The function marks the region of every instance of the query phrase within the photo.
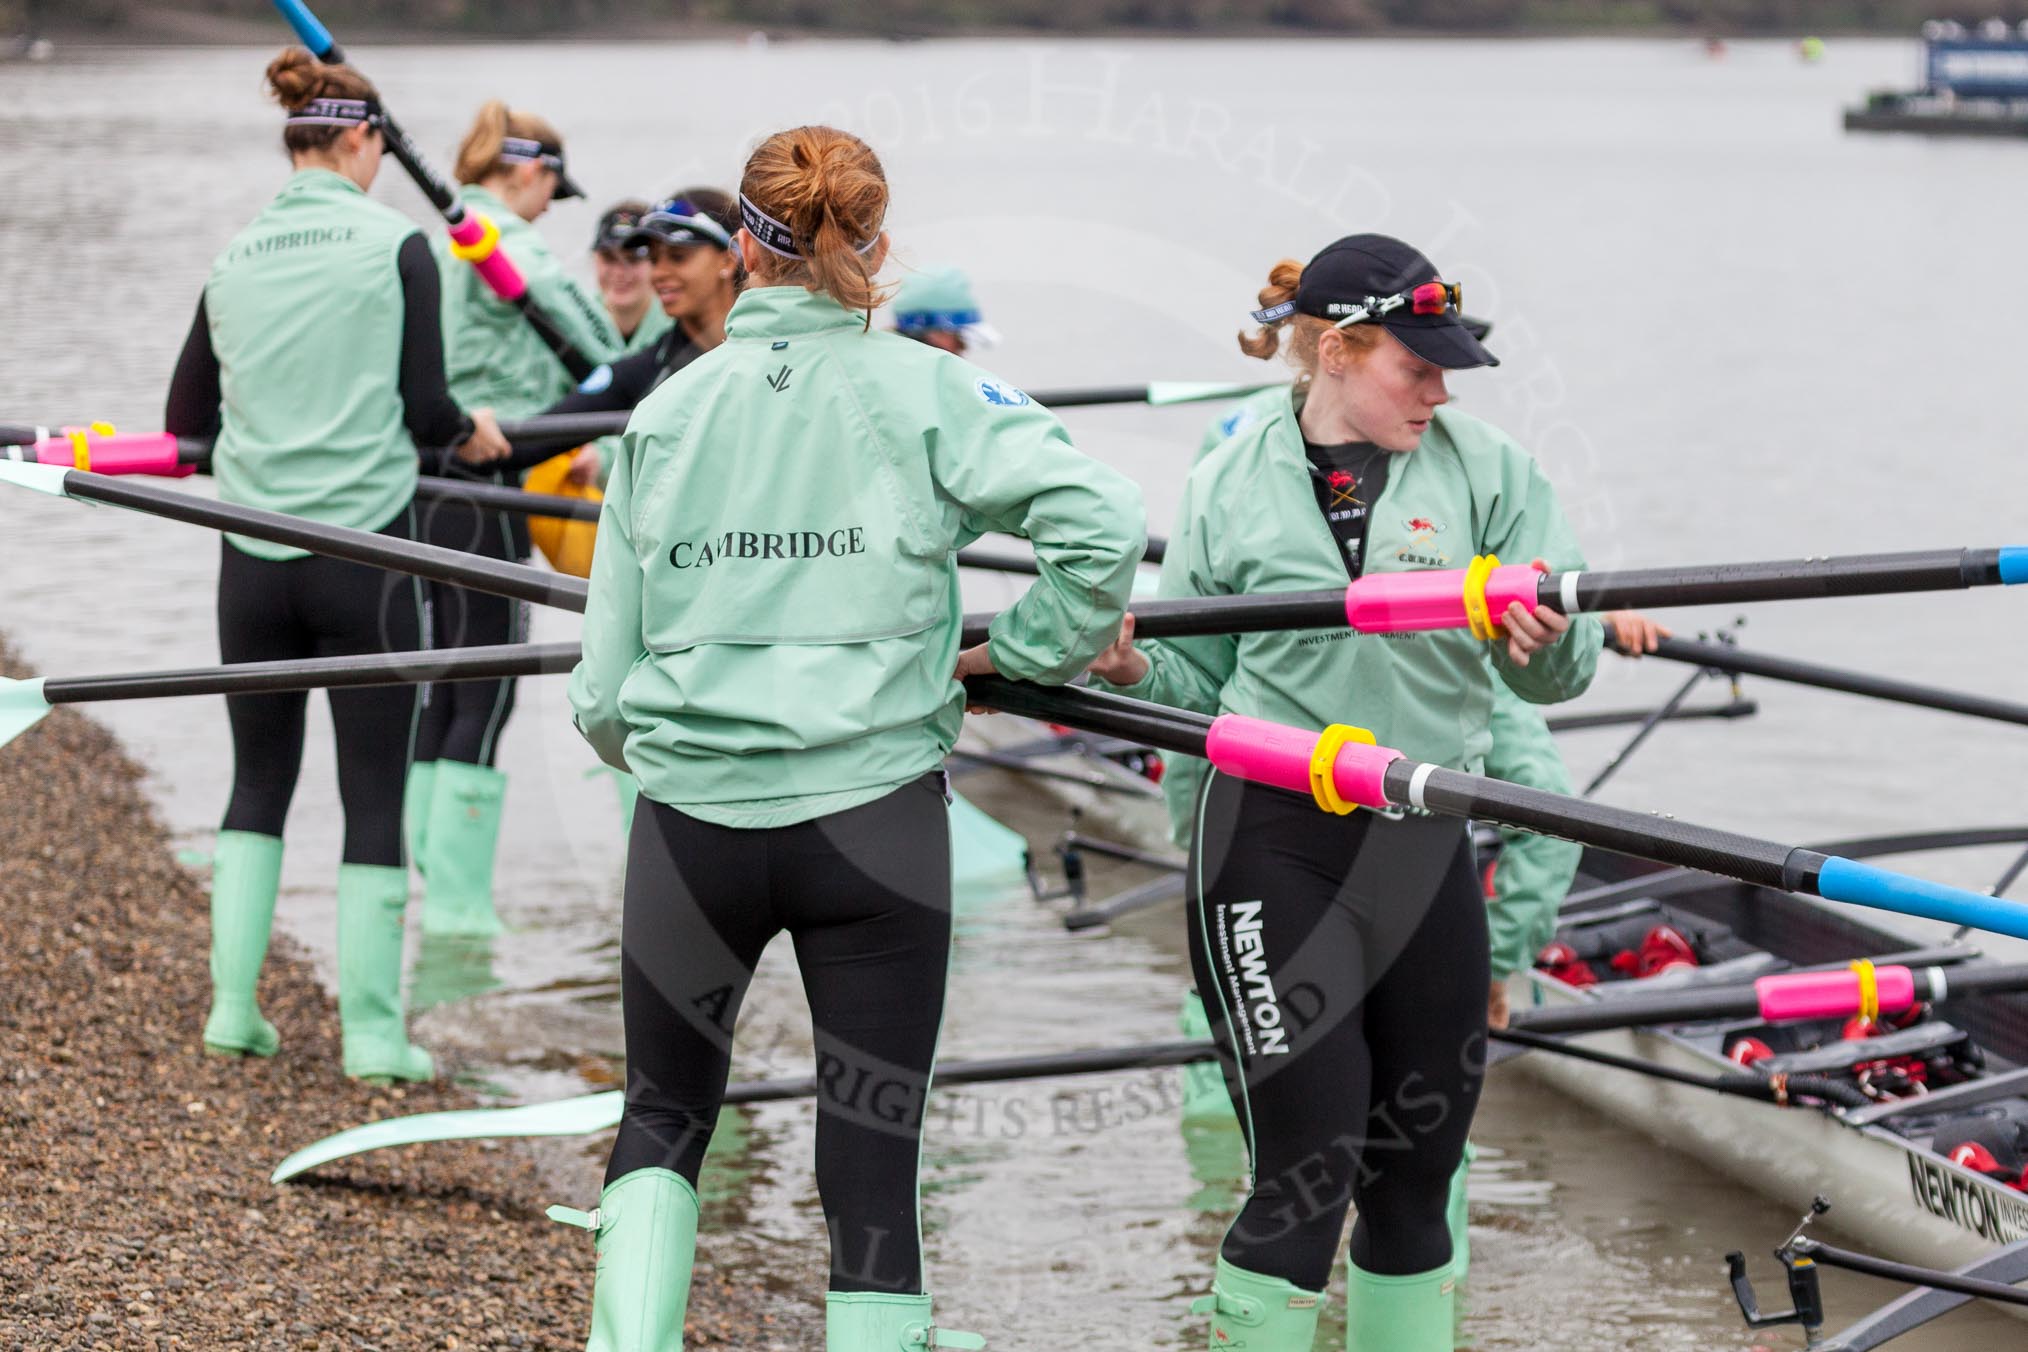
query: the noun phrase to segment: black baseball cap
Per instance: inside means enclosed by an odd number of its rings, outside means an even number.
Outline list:
[[[1453,370],[1499,365],[1498,360],[1480,341],[1460,311],[1460,289],[1443,281],[1435,266],[1420,252],[1396,238],[1378,234],[1348,236],[1325,247],[1305,266],[1293,301],[1255,313],[1257,321],[1269,324],[1292,312],[1320,318],[1342,327],[1357,323],[1379,323],[1414,354],[1437,366]]]
[[[630,250],[640,248],[640,243],[632,239],[646,212],[645,208],[631,203],[612,207],[601,216],[597,224],[592,245],[593,252],[605,250]]]

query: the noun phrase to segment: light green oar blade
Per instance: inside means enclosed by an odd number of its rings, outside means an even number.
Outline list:
[[[64,476],[71,471],[65,466],[0,460],[0,482],[5,482],[54,496],[65,497]]]
[[[1002,824],[960,795],[953,795],[949,814],[954,895],[961,899],[972,893],[998,892],[1006,886],[1026,877],[1027,841],[1021,834]]]
[[[425,1114],[379,1121],[348,1129],[293,1152],[277,1166],[270,1179],[278,1184],[313,1168],[354,1155],[401,1145],[468,1139],[578,1135],[590,1134],[617,1127],[623,1111],[623,1092],[608,1091],[586,1096],[505,1109],[473,1109]]]
[[[0,678],[0,746],[4,746],[39,722],[53,707],[43,698],[43,678],[24,680]]]
[[[1151,382],[1148,387],[1147,404],[1158,407],[1185,403],[1244,397],[1282,382],[1240,383],[1228,382]]]

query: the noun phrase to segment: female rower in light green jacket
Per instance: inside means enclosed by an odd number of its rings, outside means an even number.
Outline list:
[[[1477,1100],[1487,1013],[1487,921],[1469,840],[1461,822],[1368,812],[1322,817],[1312,803],[1212,773],[1198,801],[1189,883],[1192,961],[1252,1158],[1253,1192],[1222,1244],[1211,1298],[1210,1346],[1277,1352],[1308,1350],[1347,1208],[1357,1203],[1348,1274],[1348,1347],[1354,1352],[1447,1352],[1453,1345],[1454,1278],[1447,1202]],[[1300,378],[1288,398],[1212,452],[1189,475],[1163,570],[1162,595],[1219,595],[1341,587],[1364,572],[1462,568],[1476,554],[1580,568],[1583,560],[1548,482],[1532,459],[1496,429],[1447,408],[1446,372],[1495,363],[1459,318],[1456,292],[1416,250],[1387,236],[1360,235],[1273,270],[1244,351],[1267,358],[1287,343]],[[1131,643],[1131,627],[1092,670],[1128,694],[1212,713],[1235,712],[1310,727],[1345,721],[1416,759],[1476,771],[1485,756],[1495,680],[1536,703],[1572,698],[1590,682],[1601,640],[1597,620],[1513,607],[1500,618],[1507,636],[1490,647],[1462,632],[1367,635],[1328,629]]]
[[[641,784],[626,877],[621,951],[628,1099],[597,1212],[587,1218],[600,1251],[589,1347],[597,1352],[679,1348],[698,1216],[694,1184],[721,1102],[737,1010],[765,944],[788,930],[812,1009],[819,1084],[816,1174],[831,1236],[827,1352],[981,1346],[977,1337],[934,1328],[924,1277],[916,1191],[923,1113],[942,1010],[951,937],[951,883],[943,760],[957,734],[965,702],[957,677],[990,672],[1055,684],[1073,679],[1117,631],[1144,537],[1139,495],[1132,483],[1076,452],[1055,416],[963,359],[873,327],[889,190],[877,157],[854,136],[805,126],[767,138],[744,169],[737,245],[750,279],[726,321],[726,342],[690,362],[641,402],[622,441],[601,520],[572,705],[591,745]],[[963,652],[955,547],[985,530],[1030,538],[1040,570],[1033,587],[994,621],[988,642]]]
[[[425,880],[422,928],[431,935],[488,936],[500,929],[493,898],[493,874],[507,779],[495,765],[501,736],[514,705],[514,679],[436,685],[426,694],[405,807],[411,851]],[[562,139],[548,121],[495,100],[483,105],[459,149],[455,169],[461,203],[499,227],[499,244],[526,280],[530,297],[591,364],[607,362],[621,351],[621,340],[599,297],[570,276],[533,224],[555,200],[583,196],[566,171]],[[493,294],[471,266],[451,252],[447,236],[436,240],[443,293],[443,330],[451,392],[461,400],[489,403],[501,418],[523,418],[543,409],[573,389],[573,376],[516,309]],[[434,646],[445,648],[518,642],[526,636],[526,605],[446,584],[431,584]],[[504,559],[524,559],[531,553],[526,518],[439,497],[425,509],[424,533],[432,543]]]
[[[213,466],[221,499],[413,540],[419,447],[456,448],[455,460],[472,465],[505,457],[509,448],[486,409],[463,410],[446,390],[439,323],[438,277],[425,238],[410,219],[368,197],[383,157],[382,115],[373,86],[355,71],[291,46],[268,66],[268,86],[287,114],[281,138],[295,170],[280,191],[216,258],[172,381],[163,423],[173,434],[216,437]],[[407,1040],[401,992],[404,917],[410,886],[402,849],[402,784],[417,717],[413,686],[329,691],[345,830],[337,883],[338,973],[344,1071],[355,1078],[421,1080],[434,1074],[430,1056]],[[280,1038],[258,1009],[256,992],[280,885],[284,827],[301,767],[306,694],[228,695],[234,758],[233,791],[217,841],[212,878],[212,1002],[202,1041],[213,1053],[273,1056]],[[217,610],[222,659],[239,662],[420,649],[424,644],[422,587],[412,579],[234,534],[222,543]]]

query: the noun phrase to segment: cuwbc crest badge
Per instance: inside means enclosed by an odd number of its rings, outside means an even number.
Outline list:
[[[1446,567],[1452,562],[1449,553],[1437,545],[1437,540],[1446,530],[1445,524],[1431,516],[1414,515],[1404,519],[1403,523],[1408,533],[1408,543],[1397,551],[1395,557],[1400,561],[1427,567]]]
[[[1013,387],[997,381],[982,378],[977,383],[977,390],[983,400],[990,405],[1002,407],[1021,407],[1029,404],[1031,400],[1025,393]]]

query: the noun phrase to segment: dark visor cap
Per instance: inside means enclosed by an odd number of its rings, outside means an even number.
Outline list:
[[[1476,338],[1455,303],[1444,303],[1439,312],[1418,314],[1408,297],[1418,286],[1442,282],[1436,267],[1418,251],[1398,239],[1378,234],[1360,234],[1341,239],[1325,247],[1305,266],[1295,299],[1296,311],[1336,323],[1373,300],[1402,297],[1401,305],[1355,323],[1378,322],[1416,355],[1443,369],[1458,370],[1500,365],[1498,359]]]

